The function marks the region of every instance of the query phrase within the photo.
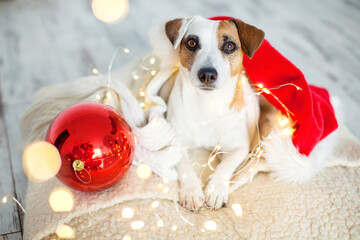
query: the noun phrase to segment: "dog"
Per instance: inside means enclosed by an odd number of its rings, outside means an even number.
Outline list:
[[[228,202],[229,188],[229,182],[236,168],[247,158],[249,151],[257,137],[257,127],[260,112],[258,100],[249,82],[243,80],[242,75],[246,74],[242,64],[244,54],[250,58],[264,41],[264,32],[257,28],[237,19],[218,21],[209,20],[201,17],[179,18],[166,22],[164,28],[167,38],[175,50],[180,63],[179,70],[160,90],[160,94],[167,102],[168,109],[166,117],[176,132],[184,152],[181,160],[177,167],[180,183],[180,192],[179,201],[182,206],[191,210],[197,210],[203,206],[214,209],[218,209]],[[202,183],[192,167],[193,162],[189,157],[189,151],[195,148],[203,148],[211,151],[216,147],[227,153],[220,156],[220,162],[203,191]]]

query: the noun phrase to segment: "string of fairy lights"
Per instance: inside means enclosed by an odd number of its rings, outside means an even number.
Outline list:
[[[146,94],[145,90],[149,82],[155,77],[159,70],[158,65],[159,60],[153,54],[148,54],[141,60],[138,68],[132,74],[132,78],[134,82],[133,87],[138,88],[138,94],[136,97],[140,105],[144,110],[150,106],[146,99]],[[303,90],[294,84],[290,83],[267,89],[261,84],[256,84],[257,92],[253,93],[254,97],[258,96],[263,93],[272,95],[286,111],[286,116],[279,114],[279,125],[282,129],[282,135],[291,136],[294,130],[290,124],[291,122],[288,117],[293,113],[271,92],[273,90],[288,86],[296,87],[297,90]],[[246,171],[254,173],[249,180],[250,183],[257,170],[257,165],[264,151],[261,137],[259,132],[259,144],[250,152],[248,157],[233,175],[233,177]],[[206,164],[201,164],[195,161],[194,165],[198,164],[203,170],[207,167],[213,171],[216,169],[211,165],[218,155],[227,153],[221,150],[221,139],[219,142],[213,149],[208,157]],[[137,176],[144,180],[149,179],[152,175],[152,169],[146,164],[139,164],[136,169]],[[213,220],[208,220],[199,228],[200,232],[213,231],[217,230],[217,223]],[[133,219],[135,215],[135,210],[131,207],[124,207],[121,212],[121,217],[125,219]],[[164,220],[158,219],[155,226],[162,229],[165,225],[169,226],[172,231],[176,231],[179,227],[177,225],[169,223],[164,223]],[[243,211],[240,203],[234,203],[230,206],[236,217],[242,217]],[[141,220],[135,220],[129,223],[132,230],[140,230],[145,227],[145,223]],[[164,193],[169,193],[168,179],[163,179],[158,185],[158,190]],[[180,213],[178,204],[174,201],[175,210],[179,217],[187,224],[193,227],[196,226]],[[57,229],[57,236],[64,234],[64,230],[74,235],[74,231],[70,232],[71,226],[63,225]],[[104,97],[97,95],[96,98],[99,101],[103,101],[103,99],[112,97],[108,90]],[[156,209],[160,207],[160,202],[156,200],[151,203],[151,209]],[[112,64],[117,52],[113,56],[108,71],[108,87],[110,84],[110,73]],[[202,126],[219,119],[212,119],[198,123]],[[100,72],[94,67],[91,72],[100,76]],[[242,74],[241,81],[248,81],[246,74]],[[131,235],[125,235],[122,240],[131,240]],[[123,48],[117,48],[117,50],[123,49],[123,52],[129,54],[130,50]],[[179,177],[183,180],[187,178],[186,174]],[[237,181],[230,181],[228,183],[237,183]],[[219,116],[224,117],[225,115]]]
[[[283,108],[285,110],[286,116],[282,114],[278,113],[278,126],[281,130],[281,134],[285,136],[291,137],[295,130],[289,118],[293,114],[279,99],[272,91],[285,87],[295,87],[297,91],[302,91],[302,88],[292,83],[288,83],[267,89],[262,83],[254,85],[257,91],[258,92],[246,94],[251,95],[249,102],[245,104],[244,108],[252,99],[252,97],[256,97],[264,93],[272,96]],[[249,154],[248,157],[232,176],[233,177],[247,169],[248,171],[256,173],[259,160],[261,159],[264,151],[263,146],[263,139],[268,140],[271,136],[265,136],[267,137],[260,136],[259,127],[257,124],[258,138],[258,142],[259,142]],[[140,106],[146,109],[149,105],[146,101],[146,94],[144,90],[153,77],[157,74],[157,69],[151,69],[151,75],[146,74],[147,69],[141,68],[144,72],[141,79],[139,76],[138,71],[132,74],[134,80],[144,79],[143,84],[139,89],[137,98],[140,102]],[[193,167],[196,165],[202,167],[201,176],[205,168],[207,167],[214,171],[216,171],[212,165],[218,155],[228,153],[220,150],[222,149],[221,142],[221,138],[218,143],[211,152],[209,156],[206,164],[201,164],[197,162],[193,162]],[[206,125],[214,122],[218,122],[219,118],[227,116],[224,114],[215,119],[210,119],[206,121],[199,122],[198,125]],[[155,57],[147,55],[142,61],[150,60],[149,64],[154,65],[157,61]],[[245,81],[249,81],[245,71],[243,71],[240,80],[244,86]],[[186,174],[180,178],[182,179],[186,179]],[[236,181],[230,181],[230,183],[236,183]],[[250,177],[250,182],[253,180]],[[178,70],[175,68],[174,72]]]
[[[146,94],[145,90],[148,83],[156,76],[159,71],[159,60],[153,54],[148,54],[140,60],[139,67],[132,73],[133,85],[139,91],[136,97],[141,107],[146,110],[150,105],[146,101]],[[35,144],[30,144],[24,151],[23,159],[24,167],[24,171],[30,180],[38,182],[43,182],[55,176],[57,167],[54,167],[50,170],[45,168],[46,173],[39,172],[40,165],[44,166],[44,160],[49,165],[49,160],[33,153]],[[65,187],[57,187],[51,192],[48,199],[49,205],[54,212],[69,212],[73,210],[75,203],[74,197],[71,191]],[[279,114],[279,126],[282,130],[281,133],[286,136],[292,136],[294,130],[291,125],[289,118],[292,113],[272,92],[273,90],[288,86],[292,86],[301,91],[302,89],[294,84],[288,83],[272,88],[267,88],[262,84],[256,84],[257,93],[251,93],[256,97],[263,93],[273,96],[286,111],[286,116]],[[257,165],[264,151],[262,137],[258,131],[259,142],[257,146],[250,152],[247,158],[232,176],[233,177],[246,171],[257,173]],[[126,54],[130,54],[130,50],[126,48],[118,47],[115,51],[111,59],[108,69],[107,90],[104,96],[95,95],[95,101],[102,102],[106,102],[106,99],[111,98],[110,88],[111,82],[111,71],[115,57],[121,51]],[[195,162],[192,166],[199,165],[202,169],[200,176],[205,168],[215,171],[213,163],[220,154],[226,154],[227,152],[221,151],[221,137],[218,143],[211,152],[205,164]],[[56,229],[56,233],[59,238],[75,238],[75,232],[73,228],[67,224],[63,224]],[[144,180],[149,179],[152,175],[152,170],[148,165],[142,163],[137,166],[136,171],[138,177]],[[217,230],[217,223],[213,220],[207,220],[200,228],[200,232],[211,231]],[[55,156],[51,144],[41,142],[42,153],[52,151],[54,164],[59,164],[60,160],[59,156]],[[121,217],[125,219],[133,219],[135,215],[134,209],[130,207],[124,207],[121,212]],[[172,231],[176,231],[180,227],[170,223],[165,223],[163,219],[158,219],[155,227],[162,228],[168,225]],[[164,193],[169,193],[169,181],[163,178],[161,182],[157,184],[158,190]],[[10,197],[24,213],[25,209],[15,197],[11,195],[7,195],[2,198],[1,204],[6,204]],[[240,203],[235,203],[230,206],[236,217],[241,217],[243,213]],[[140,220],[135,220],[130,223],[131,230],[141,230],[146,224]],[[178,204],[174,202],[176,212],[181,220],[193,227],[196,225],[180,214]],[[161,206],[159,200],[154,200],[150,207],[155,210]],[[102,75],[96,67],[91,66],[91,73],[101,77]],[[219,120],[217,119],[209,119],[208,121],[200,122],[199,125],[205,125]],[[37,158],[37,167],[28,167],[34,162],[34,158]],[[246,74],[242,74],[241,81],[248,81]],[[126,240],[131,240],[131,235],[126,235],[121,239]],[[185,173],[180,179],[185,181],[187,177]],[[230,180],[229,183],[237,183],[237,181]],[[224,117],[224,114],[219,117]],[[252,178],[248,180],[251,182]]]
[[[43,182],[55,176],[59,167],[60,159],[59,154],[55,152],[52,145],[45,142],[37,142],[31,144],[24,150],[23,159],[23,165],[25,173],[30,181],[39,182]],[[138,93],[137,98],[141,107],[145,109],[150,106],[146,101],[146,95],[145,90],[148,83],[155,77],[159,70],[157,64],[159,61],[154,55],[148,54],[141,61],[137,70],[131,75],[134,82],[134,87],[138,89]],[[95,16],[102,21],[108,23],[115,23],[121,21],[127,14],[129,7],[128,0],[92,0],[92,9]],[[54,212],[69,212],[73,210],[75,205],[75,199],[72,191],[65,187],[57,187],[49,194],[48,201],[49,205]],[[95,101],[104,102],[111,97],[110,89],[111,77],[111,71],[115,57],[121,50],[126,54],[130,54],[130,49],[119,47],[115,51],[111,59],[108,69],[108,73],[107,90],[104,96],[95,95]],[[135,220],[136,212],[132,207],[124,207],[121,211],[121,218],[129,220],[135,219],[129,223],[132,230],[140,230],[145,227],[145,223],[141,220]],[[263,151],[261,143],[251,152],[243,167],[238,172],[234,173],[234,176],[248,169],[251,162],[260,160]],[[58,226],[55,232],[58,237],[62,239],[76,238],[76,234],[73,228],[67,224],[63,224]],[[226,152],[221,151],[221,141],[219,141],[209,156],[206,164],[201,165],[204,169],[207,167],[213,171],[215,170],[212,164],[217,156]],[[136,169],[137,176],[144,180],[149,179],[152,175],[152,169],[146,164],[139,164]],[[214,231],[218,228],[215,220],[207,220],[199,228],[199,232]],[[9,194],[1,197],[1,204],[5,205],[11,200],[15,202],[25,214],[24,208],[14,195]],[[165,221],[159,218],[156,222],[156,228],[170,227],[171,231],[176,231],[180,228],[175,224],[163,222]],[[157,184],[157,189],[163,193],[168,193],[170,189],[169,181],[166,178]],[[288,118],[283,117],[278,121],[285,130],[284,134],[291,136],[293,130],[287,127],[290,122]],[[230,206],[236,217],[242,217],[243,211],[240,203],[235,203]],[[179,217],[187,224],[193,227],[198,227],[182,215],[179,209],[179,205],[174,201],[175,210]],[[268,89],[261,84],[257,84],[258,90],[257,95],[263,93],[270,94],[276,98],[271,91],[276,88]],[[155,210],[161,207],[161,200],[154,200],[149,207]],[[96,67],[91,66],[91,73],[98,76],[103,76]],[[132,240],[131,235],[127,234],[123,236],[122,240]],[[198,123],[204,126],[215,120]],[[186,174],[180,177],[186,180]],[[288,86],[287,84],[278,87]],[[297,86],[291,84],[299,90]],[[44,166],[49,166],[49,168],[44,168]],[[287,108],[280,102],[285,109]],[[242,81],[246,80],[244,77]],[[249,171],[253,170],[251,167]]]

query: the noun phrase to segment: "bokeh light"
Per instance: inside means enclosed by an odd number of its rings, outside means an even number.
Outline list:
[[[75,237],[75,233],[74,231],[70,226],[66,225],[60,225],[56,230],[55,232],[57,236],[61,239],[74,239]]]
[[[132,208],[128,207],[127,207],[123,209],[122,212],[122,217],[125,218],[133,218],[134,214],[134,212]]]
[[[54,189],[50,195],[48,200],[51,207],[53,211],[58,212],[67,212],[72,210],[74,205],[74,198],[72,192],[68,189],[63,187],[59,187],[55,189]]]
[[[138,230],[143,228],[144,226],[144,222],[142,221],[133,221],[131,224],[131,228],[135,230]]]
[[[146,164],[140,164],[137,168],[137,170],[136,171],[139,178],[145,179],[149,178],[152,174],[152,171],[150,167]]]
[[[126,235],[121,239],[124,240],[131,240],[131,236],[127,235]]]
[[[154,203],[153,201],[151,207],[154,208],[160,207],[159,206],[159,202],[158,201],[154,201]]]
[[[241,217],[243,215],[243,211],[240,204],[236,203],[234,204],[232,204],[232,209],[233,209],[235,214],[237,217]]]
[[[129,4],[128,0],[92,0],[92,10],[96,18],[106,23],[111,23],[109,24],[117,23],[124,19],[126,16],[128,12],[129,6]]]
[[[217,224],[213,221],[210,220],[210,221],[205,222],[204,227],[207,231],[208,230],[213,231],[217,229]]]
[[[158,220],[157,225],[159,227],[164,227],[164,223],[163,220]]]
[[[40,141],[29,144],[23,153],[23,165],[24,171],[28,178],[32,181],[38,182],[42,182],[46,181],[55,176],[58,172],[60,168],[61,164],[61,158],[59,153],[56,147],[49,143],[44,141]]]

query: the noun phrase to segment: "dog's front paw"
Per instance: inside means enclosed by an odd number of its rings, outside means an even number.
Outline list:
[[[228,185],[225,181],[221,180],[212,179],[208,184],[206,187],[205,192],[205,206],[208,208],[215,209],[215,210],[219,209],[224,206],[227,202],[228,201],[229,189]]]
[[[180,200],[179,198],[180,205],[190,210],[196,211],[200,208],[201,208],[204,202],[204,195],[202,189],[201,183],[202,182],[198,181],[193,182],[187,181],[186,183],[182,183],[180,187]]]

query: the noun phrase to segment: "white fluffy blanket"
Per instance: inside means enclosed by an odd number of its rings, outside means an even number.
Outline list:
[[[73,191],[76,204],[72,212],[58,213],[53,212],[48,203],[48,197],[52,189],[62,184],[55,178],[45,183],[39,184],[30,183],[27,195],[24,239],[55,239],[55,229],[60,225],[66,223],[74,229],[77,239],[121,239],[127,235],[134,239],[258,239],[270,238],[272,239],[289,238],[312,239],[355,239],[359,237],[360,227],[360,146],[358,141],[353,138],[347,130],[343,128],[341,132],[341,142],[336,151],[336,155],[332,157],[332,163],[340,166],[329,167],[310,182],[302,185],[291,185],[287,183],[275,182],[266,173],[257,175],[251,184],[246,185],[230,194],[228,206],[217,211],[203,209],[199,212],[195,213],[176,206],[177,192],[177,182],[164,183],[158,176],[154,175],[149,180],[139,180],[133,167],[121,181],[111,188],[95,193],[86,193]],[[126,207],[131,207],[135,212],[134,217],[129,219],[122,218],[121,211]],[[235,203],[242,205],[243,215],[238,218],[231,207]],[[132,230],[131,225],[132,221],[144,221],[144,227],[139,230]],[[204,225],[206,221],[215,221],[217,230],[207,230]],[[153,200],[159,200],[159,208],[151,207]],[[170,189],[167,194],[163,190],[166,185]],[[157,225],[159,219],[163,221],[163,227]]]
[[[57,238],[55,232],[58,226],[65,224],[72,227],[77,239],[212,239],[282,239],[296,238],[305,239],[338,239],[359,238],[360,222],[360,144],[349,132],[345,127],[340,127],[340,142],[329,162],[327,168],[310,182],[302,185],[291,185],[287,183],[275,182],[265,173],[258,174],[252,182],[231,193],[228,205],[217,211],[203,209],[198,212],[191,212],[177,205],[177,181],[164,182],[161,178],[154,174],[148,180],[142,180],[138,178],[133,166],[122,180],[112,187],[99,192],[88,193],[76,191],[72,191],[75,198],[75,206],[71,212],[53,212],[48,203],[49,195],[54,188],[63,185],[55,178],[43,183],[29,183],[26,200],[25,230],[24,239],[52,239]],[[135,213],[132,219],[123,218],[121,212],[126,207],[131,207]],[[232,208],[235,203],[240,204],[243,212],[242,216],[237,216]],[[141,229],[137,230],[131,228],[133,221],[143,221],[144,225]],[[202,152],[195,152],[200,162],[207,159]],[[205,223],[212,220],[216,225],[216,229],[211,230]],[[154,200],[159,201],[159,205],[156,209],[151,207]],[[207,171],[201,175],[204,180],[207,176]]]
[[[75,200],[75,206],[71,212],[53,212],[47,199],[53,189],[64,185],[55,178],[43,183],[29,182],[26,200],[26,207],[24,239],[56,239],[56,229],[61,225],[66,224],[74,230],[76,239],[215,239],[262,239],[267,238],[336,239],[360,238],[360,144],[343,125],[340,129],[340,141],[333,154],[329,159],[327,168],[308,183],[301,185],[292,185],[288,183],[276,182],[266,173],[258,174],[251,183],[237,189],[237,184],[233,186],[228,205],[217,211],[203,209],[198,212],[191,212],[177,205],[178,194],[176,181],[167,182],[154,173],[148,180],[139,179],[136,173],[136,167],[131,167],[127,174],[115,185],[102,191],[89,193],[72,190]],[[26,119],[31,126],[27,129],[28,141],[43,138],[49,123],[41,125],[41,120],[34,121],[31,125],[31,119]],[[157,160],[166,158],[163,148],[153,153],[144,148],[136,156],[143,159],[152,158],[148,163],[156,168]],[[74,91],[73,97],[66,97],[74,103],[78,101],[74,96],[80,96],[79,89],[69,84],[64,86],[68,92]],[[130,122],[131,126],[136,128],[136,135],[147,129],[135,127],[151,123],[151,116],[145,116],[150,120],[146,123],[138,122]],[[133,218],[122,218],[122,209],[130,206],[134,211]],[[199,165],[206,162],[208,156],[200,151],[192,153],[198,158]],[[61,110],[47,105],[45,109],[36,109],[40,112],[44,111],[56,113]],[[240,204],[243,212],[241,216],[232,209],[233,204]],[[139,229],[132,229],[132,224],[137,221],[142,221],[144,225]],[[211,171],[201,171],[201,177],[205,182]],[[122,110],[135,111],[125,103],[121,103]],[[151,207],[154,201],[159,201],[159,206],[155,208]],[[169,170],[176,161],[169,160]],[[47,93],[43,91],[37,97],[44,97]],[[166,175],[164,169],[154,169]],[[139,119],[143,119],[142,113],[138,112]]]

